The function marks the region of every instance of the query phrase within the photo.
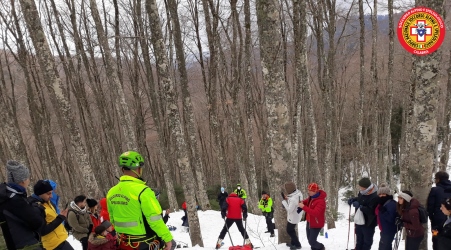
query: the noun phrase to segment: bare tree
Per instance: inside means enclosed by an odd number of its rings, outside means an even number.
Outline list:
[[[74,149],[77,163],[82,170],[83,181],[88,190],[88,194],[91,196],[97,195],[99,191],[96,179],[92,172],[92,167],[88,160],[88,155],[84,146],[81,140],[80,132],[76,125],[72,109],[68,100],[64,93],[60,77],[56,74],[57,70],[56,71],[55,61],[51,52],[40,20],[35,2],[32,0],[20,0],[19,3],[20,3],[27,27],[35,49],[37,57],[41,66],[45,80],[47,88],[50,94],[51,100],[54,107],[57,107],[60,113],[58,116],[60,120],[60,124],[65,124],[68,126],[71,138],[71,142]]]
[[[265,90],[266,106],[268,126],[267,131],[267,137],[272,165],[269,170],[271,178],[268,175],[271,193],[278,193],[278,187],[282,187],[285,181],[290,180],[296,170],[291,165],[291,146],[289,113],[285,90],[286,85],[283,66],[283,58],[281,55],[282,38],[277,24],[280,23],[279,6],[277,0],[261,0],[256,2],[257,12],[257,19],[259,30],[259,37],[261,60],[261,65]],[[275,216],[276,223],[281,229],[281,223],[285,220],[284,215],[280,209],[275,209]],[[287,242],[289,238],[288,234],[284,230],[279,230],[279,242]],[[276,203],[281,202],[280,197],[276,196]]]
[[[169,62],[163,40],[160,19],[156,2],[155,0],[146,0],[145,4],[151,31],[151,40],[154,50],[156,61],[157,72],[163,85],[165,104],[165,112],[167,113],[169,126],[170,131],[175,138],[177,150],[177,159],[178,165],[181,171],[182,179],[185,186],[184,191],[185,198],[187,202],[188,208],[187,207],[190,227],[190,237],[193,246],[197,244],[203,248],[203,243],[197,214],[195,197],[196,187],[193,181],[194,177],[192,171],[188,154],[188,149],[185,140],[184,131],[182,130],[182,126],[177,103],[176,90],[172,80],[169,75]]]

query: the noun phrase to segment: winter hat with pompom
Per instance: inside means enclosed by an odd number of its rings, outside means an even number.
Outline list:
[[[30,178],[30,172],[28,168],[22,164],[18,162],[13,160],[9,160],[6,164],[6,168],[7,178],[8,183],[16,183],[18,184]]]
[[[378,195],[382,194],[391,195],[391,191],[389,186],[387,185],[389,184],[384,183],[380,184],[380,185],[377,192]]]

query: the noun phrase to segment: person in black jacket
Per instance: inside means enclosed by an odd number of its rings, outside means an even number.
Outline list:
[[[377,224],[375,209],[378,204],[379,200],[377,193],[378,187],[371,183],[370,179],[365,177],[361,179],[358,183],[360,191],[357,197],[351,198],[348,200],[348,204],[354,206],[356,210],[359,209],[362,211],[365,219],[365,225],[355,225],[356,243],[355,250],[370,250],[373,243],[373,237],[375,232],[375,228]]]
[[[435,181],[436,187],[432,187],[428,196],[427,203],[427,208],[428,214],[431,224],[431,230],[433,231],[437,230],[438,232],[443,227],[443,223],[446,221],[446,217],[441,210],[441,204],[446,198],[451,197],[451,181],[449,181],[449,177],[448,172],[440,171],[435,174]],[[437,241],[437,237],[432,237],[433,246],[433,250],[438,250]],[[447,190],[447,192],[444,191]]]
[[[224,203],[224,202],[228,196],[228,193],[226,192],[224,187],[221,187],[220,192],[218,195],[217,200],[219,203],[220,210],[221,210]]]
[[[25,166],[18,162],[10,160],[6,165],[6,172],[8,183],[4,183],[0,184],[0,221],[7,248],[10,249],[21,249],[27,247],[27,249],[42,249],[40,246],[39,229],[43,226],[45,222],[41,215],[44,211],[38,207],[34,206],[27,201],[27,196],[26,189],[30,182],[29,178],[30,174],[29,169]]]
[[[451,198],[446,198],[441,204],[441,210],[447,219],[445,221],[443,225],[440,229],[437,236],[435,236],[436,240],[436,246],[438,250],[446,250],[450,249],[451,243],[451,216],[450,218],[451,212]]]

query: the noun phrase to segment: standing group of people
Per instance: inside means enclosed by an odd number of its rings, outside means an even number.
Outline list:
[[[27,198],[27,189],[30,183],[30,172],[27,167],[16,161],[8,161],[6,165],[7,182],[0,184],[0,223],[7,247],[11,250],[20,249],[38,250],[47,249],[72,250],[73,248],[67,240],[69,229],[75,238],[81,242],[84,250],[104,250],[121,249],[132,250],[149,249],[156,250],[160,249],[173,250],[176,245],[168,228],[165,223],[168,218],[169,211],[167,210],[164,221],[161,207],[153,191],[147,186],[142,178],[144,160],[138,152],[128,151],[119,156],[119,166],[123,174],[120,179],[118,184],[110,189],[106,198],[100,200],[101,210],[98,214],[99,201],[90,199],[83,195],[79,195],[62,210],[58,208],[59,196],[55,193],[56,183],[50,180],[39,180],[33,187],[33,194]]]
[[[355,220],[356,250],[370,250],[373,243],[373,238],[375,231],[375,227],[378,226],[380,230],[379,250],[391,250],[393,242],[397,233],[404,229],[406,234],[405,247],[406,250],[418,250],[422,241],[425,237],[423,224],[427,222],[427,214],[431,222],[432,238],[434,250],[445,250],[450,249],[451,241],[451,183],[449,180],[449,175],[442,171],[435,174],[435,179],[436,187],[432,188],[428,196],[427,203],[427,211],[414,196],[412,192],[408,190],[404,190],[398,193],[397,203],[394,199],[392,192],[387,184],[382,184],[378,187],[371,182],[369,178],[363,178],[359,180],[358,185],[360,190],[358,196],[349,199],[347,203],[355,208],[356,213],[362,213],[364,218],[363,222]]]
[[[287,213],[287,223],[286,230],[291,239],[290,243],[286,244],[292,249],[301,249],[301,245],[296,230],[297,225],[301,220],[303,210],[305,214],[306,226],[306,232],[307,238],[312,250],[324,250],[325,248],[323,244],[317,241],[318,236],[325,223],[326,198],[327,196],[325,192],[319,188],[318,184],[314,183],[309,184],[307,188],[308,198],[303,199],[302,192],[296,188],[296,184],[292,182],[287,182],[284,186],[285,192],[282,192],[282,204]],[[221,214],[225,222],[216,244],[216,250],[220,247],[225,236],[229,228],[235,223],[245,240],[245,246],[253,247],[251,242],[243,225],[243,220],[246,224],[247,214],[247,208],[245,200],[246,196],[246,192],[242,189],[240,184],[238,184],[236,190],[229,195],[222,186],[217,198],[221,209]],[[274,224],[272,220],[274,216],[274,208],[272,199],[267,191],[262,191],[262,195],[257,207],[263,212],[268,230],[264,233],[270,233],[270,237],[274,237]]]

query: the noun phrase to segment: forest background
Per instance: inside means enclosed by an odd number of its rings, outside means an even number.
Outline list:
[[[162,192],[164,207],[178,208],[183,200],[188,202],[192,244],[202,245],[196,209],[196,202],[204,209],[218,208],[215,199],[221,185],[231,192],[238,182],[248,192],[248,204],[257,204],[261,190],[269,191],[278,203],[284,181],[294,181],[302,191],[312,181],[319,183],[328,194],[327,224],[332,229],[337,216],[338,188],[348,185],[355,187],[360,176],[368,176],[377,184],[388,182],[394,189],[398,180],[403,188],[410,189],[424,203],[435,171],[446,169],[450,148],[451,90],[451,43],[448,35],[439,50],[431,55],[419,57],[407,53],[396,40],[397,22],[404,11],[415,6],[427,6],[441,14],[449,32],[451,2],[446,0],[393,1],[335,0],[182,0],[129,0],[125,1],[111,0],[12,0],[0,2],[0,111],[3,119],[0,125],[0,162],[15,158],[31,167],[33,183],[39,179],[54,179],[63,203],[82,193],[94,198],[102,198],[120,174],[116,158],[124,151],[136,150],[145,157],[144,178],[150,186]],[[283,211],[278,209],[275,216],[276,224],[284,223]],[[279,231],[279,243],[289,236]],[[249,206],[252,213],[259,213],[255,206]]]

